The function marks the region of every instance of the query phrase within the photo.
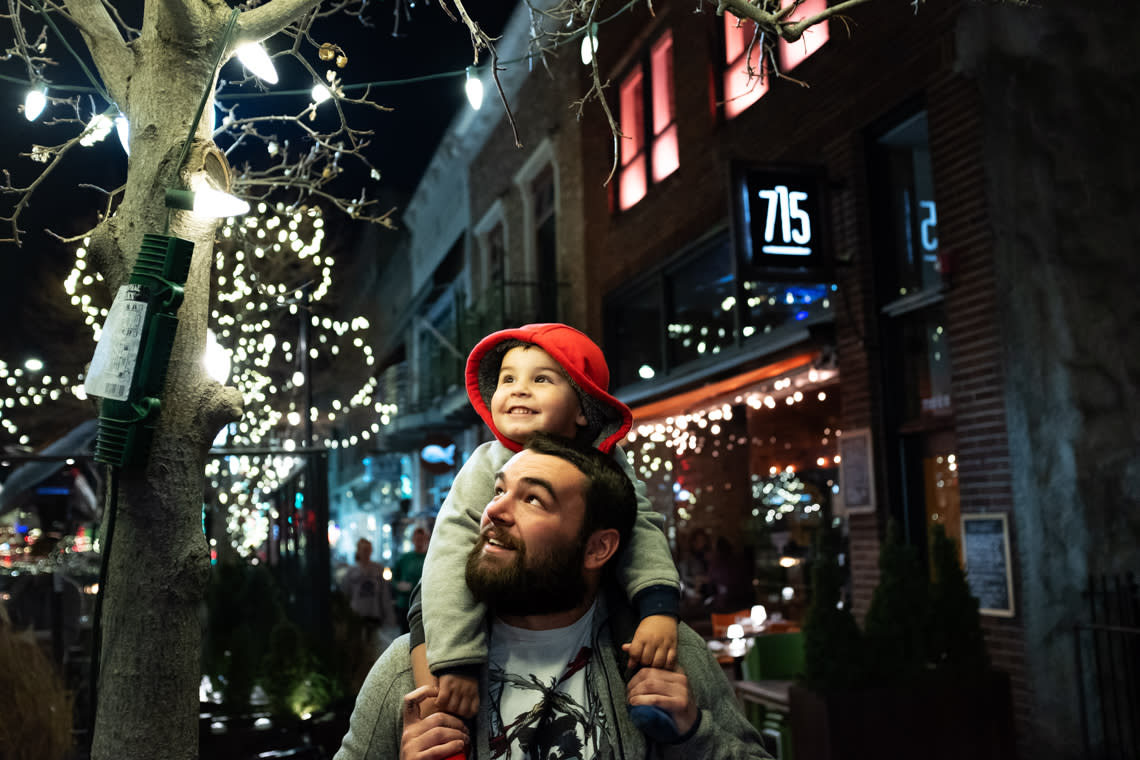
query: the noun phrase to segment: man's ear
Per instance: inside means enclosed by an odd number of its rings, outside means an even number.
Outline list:
[[[587,540],[584,562],[585,569],[600,569],[618,550],[620,543],[620,535],[617,529],[602,529],[594,531]]]

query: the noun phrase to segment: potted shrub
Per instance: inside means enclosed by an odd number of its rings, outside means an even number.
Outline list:
[[[837,608],[841,585],[833,527],[821,532],[812,582],[813,600],[805,621],[805,678],[790,690],[790,716],[796,760],[811,760],[871,755],[879,760],[895,758],[1008,758],[1014,754],[1008,677],[988,668],[976,599],[970,596],[955,544],[938,525],[931,535],[931,582],[914,549],[902,544],[892,524],[880,551],[880,577],[861,633],[849,611]]]

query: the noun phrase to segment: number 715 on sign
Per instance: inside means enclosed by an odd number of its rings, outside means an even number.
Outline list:
[[[764,233],[764,244],[761,249],[764,254],[804,256],[811,254],[811,225],[809,213],[800,207],[800,203],[808,200],[808,193],[800,191],[790,191],[786,185],[778,185],[770,189],[757,190],[757,195],[768,203]],[[779,240],[775,237],[779,220]]]

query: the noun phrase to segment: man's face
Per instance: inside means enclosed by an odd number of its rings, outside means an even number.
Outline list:
[[[496,477],[495,495],[483,512],[480,538],[468,557],[466,578],[474,596],[500,615],[541,615],[570,610],[582,602],[587,591],[583,573],[586,539],[582,534],[585,509],[584,495],[585,477],[572,463],[558,457],[525,450],[513,457]]]
[[[532,434],[540,431],[574,438],[580,425],[586,424],[577,394],[559,365],[547,352],[535,346],[512,348],[503,355],[497,386],[490,404],[493,422],[501,434],[516,442],[524,445]]]

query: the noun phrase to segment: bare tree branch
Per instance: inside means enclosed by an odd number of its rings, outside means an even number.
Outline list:
[[[117,102],[125,102],[126,94],[125,89],[133,68],[133,59],[118,26],[105,5],[98,0],[64,0],[68,17],[82,35],[105,87],[112,98]]]

